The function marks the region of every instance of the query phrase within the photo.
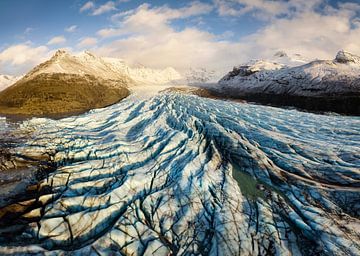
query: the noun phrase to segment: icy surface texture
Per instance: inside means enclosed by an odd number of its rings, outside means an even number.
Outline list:
[[[57,168],[40,181],[32,196],[12,206],[14,213],[1,222],[0,253],[55,253],[69,252],[80,255],[246,255],[360,255],[359,189],[360,169],[360,117],[328,116],[262,106],[205,99],[194,96],[163,94],[145,100],[131,96],[121,103],[80,116],[60,120],[34,119],[22,123],[22,129],[33,129],[32,139],[16,149],[18,154],[41,155],[48,151]]]

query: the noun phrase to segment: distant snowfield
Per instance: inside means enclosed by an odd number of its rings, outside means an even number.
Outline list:
[[[180,88],[189,88],[192,86],[185,84],[147,84],[143,85],[139,85],[131,87],[130,91],[135,95],[133,96],[139,99],[147,99],[152,97],[169,88],[175,87]]]

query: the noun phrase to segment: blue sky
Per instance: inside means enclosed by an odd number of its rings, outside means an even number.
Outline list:
[[[102,28],[108,26],[110,17],[118,11],[128,11],[136,8],[147,1],[134,0],[120,3],[116,5],[117,10],[107,12],[100,15],[91,15],[91,12],[79,12],[80,8],[89,1],[74,0],[76,1],[46,0],[0,0],[0,20],[1,42],[0,49],[12,44],[28,40],[39,44],[48,42],[51,38],[60,34],[65,34],[64,29],[73,25],[77,26],[76,33],[71,34],[67,34],[68,44],[76,44],[78,39],[95,33]],[[215,9],[202,17],[206,24],[198,24],[197,20],[192,17],[188,19],[173,21],[174,28],[182,29],[186,26],[198,26],[206,30],[216,34],[222,34],[226,31],[233,31],[237,38],[252,33],[261,27],[264,22],[257,19],[250,15],[239,16],[235,19],[226,19],[217,15]],[[153,0],[148,2],[153,6],[159,6],[166,5],[172,8],[181,8],[192,1],[177,1]],[[98,7],[105,4],[110,1],[98,0],[93,1]],[[204,3],[211,3],[211,1],[201,1]]]
[[[130,62],[139,62],[155,67],[173,66],[179,69],[203,66],[215,69],[225,69],[253,58],[266,58],[278,50],[284,50],[293,53],[299,53],[309,58],[316,54],[318,58],[329,58],[335,54],[337,50],[344,49],[360,54],[359,42],[360,38],[360,1],[320,0],[281,0],[277,1],[263,0],[226,0],[172,1],[159,0],[151,1],[127,0],[96,0],[92,1],[82,0],[0,0],[0,73],[19,74],[26,72],[34,65],[48,58],[57,48],[65,48],[75,53],[87,49],[99,55],[123,58]]]

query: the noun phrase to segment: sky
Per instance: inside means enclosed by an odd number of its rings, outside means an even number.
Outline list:
[[[36,65],[46,60],[58,49],[66,49],[74,53],[88,50],[100,56],[122,58],[131,64],[138,63],[155,68],[173,67],[181,71],[189,69],[202,67],[214,70],[229,70],[235,65],[241,64],[253,59],[268,59],[280,50],[293,54],[300,54],[308,59],[333,59],[337,52],[342,49],[360,55],[360,0],[216,0],[174,1],[156,0],[152,1],[126,0],[0,0],[0,74],[20,75],[27,72]]]

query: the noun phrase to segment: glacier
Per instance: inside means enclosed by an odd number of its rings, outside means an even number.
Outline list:
[[[7,149],[14,159],[31,162],[31,166],[41,165],[41,175],[37,175],[21,196],[13,197],[10,203],[3,205],[0,211],[0,254],[21,254],[126,255],[360,255],[360,238],[360,116],[320,115],[288,109],[203,98],[190,95],[167,93],[145,96],[138,92],[119,103],[103,109],[96,109],[82,115],[57,120],[36,118],[15,122],[0,118],[0,134],[23,139]]]

